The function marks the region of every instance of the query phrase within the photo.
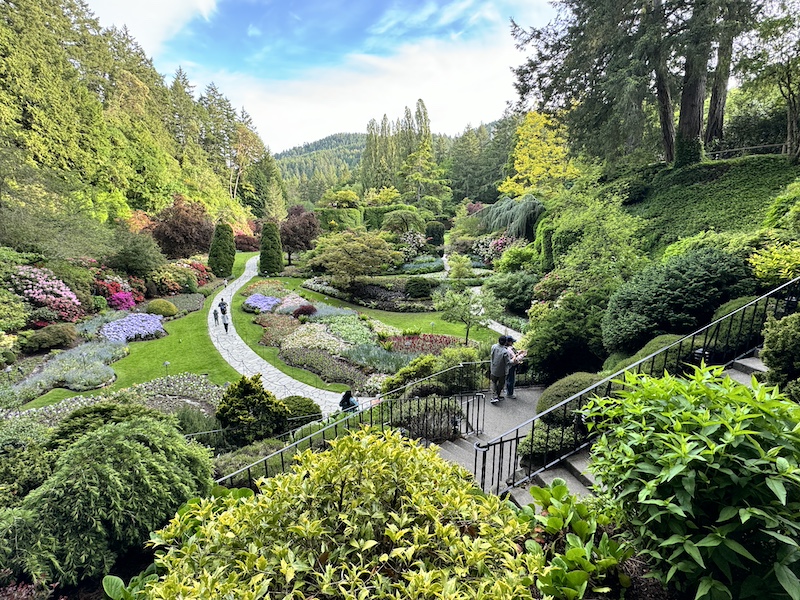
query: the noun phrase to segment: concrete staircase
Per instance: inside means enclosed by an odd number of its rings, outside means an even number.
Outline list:
[[[740,359],[733,362],[723,373],[735,381],[748,387],[752,387],[752,378],[754,374],[767,372],[767,368],[758,356],[758,350],[750,357]]]

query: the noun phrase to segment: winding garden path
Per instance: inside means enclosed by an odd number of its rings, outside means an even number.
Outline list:
[[[340,394],[319,389],[294,379],[280,371],[255,353],[239,336],[232,321],[229,326],[229,331],[226,335],[222,324],[214,325],[213,310],[209,310],[207,325],[212,342],[225,360],[238,372],[249,377],[261,373],[264,387],[281,399],[291,395],[300,395],[313,399],[321,408],[324,415],[338,410]],[[231,306],[233,295],[251,279],[257,275],[258,254],[246,262],[244,273],[214,297],[214,308],[222,298]]]

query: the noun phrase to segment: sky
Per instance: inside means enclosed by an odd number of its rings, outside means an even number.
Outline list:
[[[188,75],[197,96],[212,81],[237,109],[244,108],[251,116],[258,132],[273,154],[341,132],[365,132],[370,118],[380,121],[385,113],[391,121],[401,117],[406,106],[413,110],[418,98],[427,106],[433,132],[456,135],[471,127],[500,118],[508,101],[515,100],[512,68],[524,62],[524,54],[515,48],[510,32],[510,18],[525,27],[545,25],[555,14],[547,0],[88,0],[88,5],[103,27],[127,26],[169,84],[179,65]]]

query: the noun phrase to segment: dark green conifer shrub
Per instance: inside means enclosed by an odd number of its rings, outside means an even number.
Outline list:
[[[208,265],[215,276],[222,278],[231,276],[236,252],[236,248],[232,226],[226,223],[218,223],[214,231],[209,252]]]
[[[423,298],[430,297],[432,287],[434,287],[431,280],[421,277],[410,277],[405,284],[405,294],[411,298]]]
[[[75,344],[79,336],[76,327],[70,323],[57,323],[32,332],[25,338],[20,337],[20,345],[25,352],[34,352],[56,348],[66,348]]]
[[[288,408],[270,392],[264,389],[260,373],[249,378],[245,376],[230,385],[225,392],[218,407],[216,415],[223,427],[232,428],[228,438],[239,446],[244,446],[258,440],[270,437],[273,433],[286,431],[288,414]]]
[[[540,278],[536,273],[522,271],[501,273],[493,275],[486,280],[484,285],[486,289],[494,294],[507,310],[517,315],[524,316],[532,304],[534,287]]]
[[[266,275],[274,275],[281,272],[283,268],[283,253],[278,226],[271,222],[266,222],[263,226],[261,238],[261,247],[259,265],[259,273]]]
[[[429,243],[434,246],[440,246],[444,244],[444,238],[445,228],[443,224],[437,221],[433,221],[426,224],[425,235],[429,240]]]
[[[764,343],[759,356],[768,368],[766,379],[768,383],[784,387],[800,378],[800,313],[796,313],[779,320],[772,318],[768,319],[764,329]]]
[[[297,395],[291,395],[280,400],[287,408],[289,412],[288,417],[296,419],[304,417],[315,418],[321,418],[322,414],[320,406],[310,398]],[[290,423],[289,426],[292,429],[307,422],[300,420],[294,425]]]

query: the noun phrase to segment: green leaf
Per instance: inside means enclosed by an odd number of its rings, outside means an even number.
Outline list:
[[[770,489],[776,496],[782,505],[786,506],[786,490],[782,481],[773,477],[769,477],[766,481],[767,485]]]
[[[126,600],[130,596],[122,579],[116,576],[108,575],[103,578],[102,583],[105,594],[113,600]]]
[[[759,562],[751,553],[738,542],[734,540],[726,538],[723,542],[725,546],[729,548],[735,552],[759,564]]]
[[[792,600],[800,600],[800,581],[794,573],[786,566],[780,563],[775,563],[774,568],[777,578],[780,583]]]
[[[735,516],[738,512],[738,508],[730,506],[723,508],[717,521],[718,522],[725,521],[730,519]]]
[[[763,534],[764,533],[788,545],[795,547],[799,547],[797,542],[791,538],[780,533],[770,530],[763,530]]]
[[[705,565],[702,557],[696,545],[690,540],[686,540],[683,545],[684,550],[702,567],[705,568]]]
[[[705,597],[711,589],[713,585],[713,579],[709,577],[704,577],[701,581],[696,594],[695,600]]]
[[[778,456],[776,460],[776,466],[779,472],[779,473],[783,474],[787,473],[790,469],[790,465],[788,461],[783,457]]]

